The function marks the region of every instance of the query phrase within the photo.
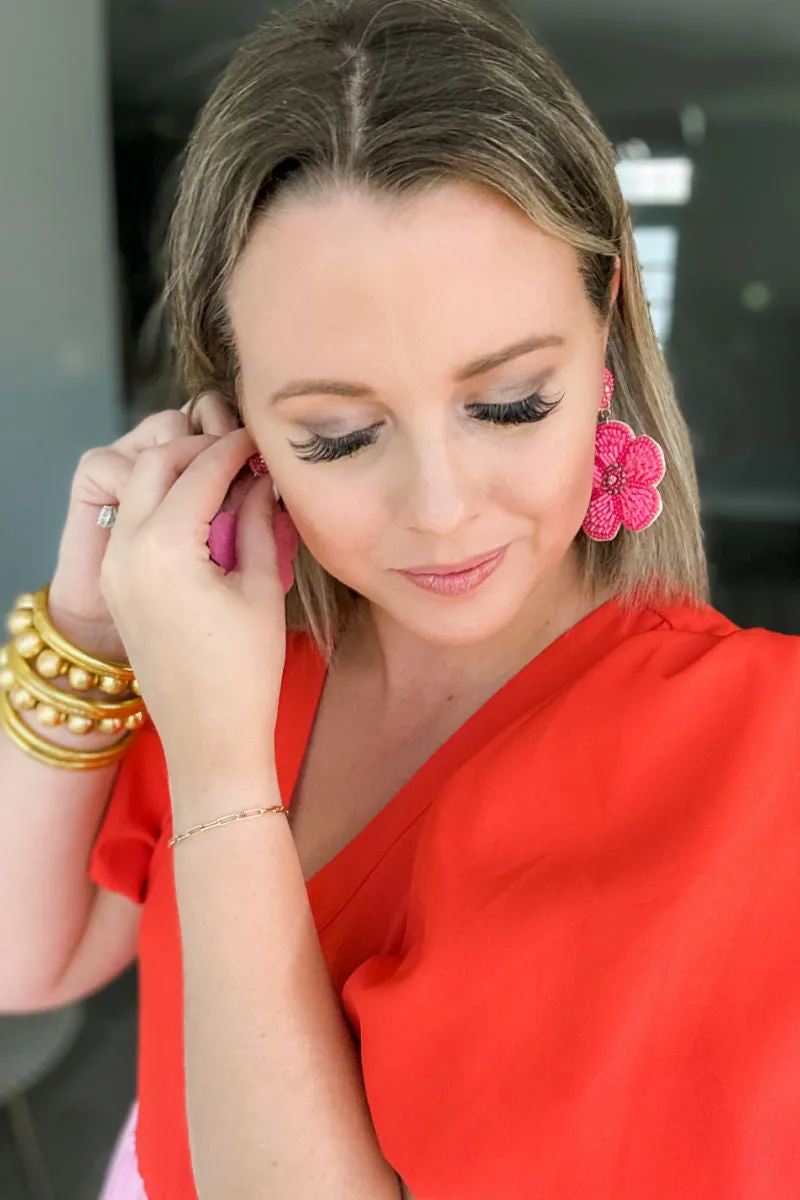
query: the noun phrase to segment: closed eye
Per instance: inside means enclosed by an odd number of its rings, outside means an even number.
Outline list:
[[[324,437],[314,433],[302,442],[289,442],[299,458],[305,461],[314,462],[332,461],[345,456],[352,456],[360,450],[374,444],[383,423],[379,422],[366,428],[336,437]]]
[[[522,425],[541,421],[557,408],[564,396],[547,399],[539,393],[535,393],[518,401],[489,404],[485,403],[467,405],[465,411],[475,420],[502,426]],[[313,433],[305,441],[289,443],[299,458],[308,462],[327,462],[354,455],[376,442],[384,422],[378,422],[363,429],[336,437],[326,437]]]
[[[548,400],[539,393],[535,393],[518,401],[489,404],[484,403],[467,405],[467,412],[475,419],[500,425],[517,425],[541,421],[553,411],[561,402],[563,395]]]

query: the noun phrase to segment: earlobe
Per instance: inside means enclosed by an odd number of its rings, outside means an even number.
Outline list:
[[[260,453],[256,453],[248,459],[248,464],[253,475],[257,478],[269,474],[269,470],[265,460]],[[282,511],[286,511],[276,484],[273,479],[272,484],[273,498]]]

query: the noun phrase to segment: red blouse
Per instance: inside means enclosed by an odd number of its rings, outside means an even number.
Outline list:
[[[785,1200],[800,1193],[800,638],[739,630],[711,608],[667,607],[625,613],[613,600],[595,611],[518,672],[435,753],[367,826],[307,886],[330,977],[360,1045],[366,1092],[382,1151],[418,1200]],[[144,904],[140,944],[139,1160],[150,1200],[194,1200],[183,1091],[180,940],[171,856],[168,782],[160,741],[148,726],[125,758],[92,856],[91,878]],[[290,636],[276,735],[280,794],[289,803],[317,705],[325,670],[308,638]]]

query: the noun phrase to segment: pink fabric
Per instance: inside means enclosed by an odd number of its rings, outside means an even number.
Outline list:
[[[139,1172],[135,1144],[136,1126],[138,1107],[134,1104],[119,1136],[107,1171],[101,1194],[100,1200],[147,1200],[146,1192]]]

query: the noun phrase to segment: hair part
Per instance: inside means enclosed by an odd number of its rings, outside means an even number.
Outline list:
[[[489,186],[509,198],[542,230],[571,244],[576,250],[587,297],[609,329],[607,364],[616,376],[615,416],[662,443],[667,461],[662,516],[639,535],[622,529],[612,543],[597,543],[576,535],[588,585],[628,601],[708,599],[707,567],[702,542],[696,474],[690,441],[643,291],[629,212],[618,185],[613,147],[563,72],[525,24],[498,0],[303,0],[290,10],[275,16],[246,39],[217,83],[186,146],[168,241],[169,269],[167,288],[179,374],[190,396],[214,388],[240,413],[238,360],[227,308],[227,285],[255,224],[291,194],[320,194],[342,185],[400,198],[455,179]],[[355,594],[327,573],[301,545],[287,608],[288,627],[309,630],[327,654],[356,603]],[[621,263],[620,290],[612,309],[611,288],[617,257]]]

